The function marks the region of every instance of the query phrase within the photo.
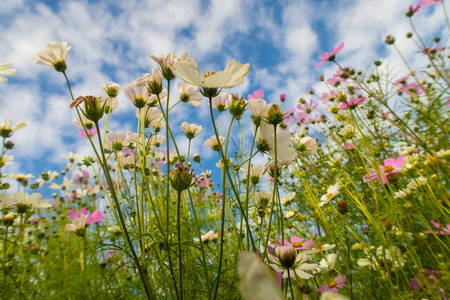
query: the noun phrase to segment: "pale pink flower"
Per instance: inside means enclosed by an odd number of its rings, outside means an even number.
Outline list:
[[[86,207],[85,209],[84,207],[80,209],[80,214],[77,213],[76,209],[72,208],[74,209],[69,210],[68,214],[71,219],[73,220],[82,216],[80,215],[86,215],[87,217],[85,223],[89,225],[92,224],[96,223],[101,222],[104,215],[104,213],[99,210],[95,210],[90,217]]]
[[[306,102],[302,104],[297,105],[297,108],[298,110],[306,112],[308,114],[312,112],[317,108],[318,104],[319,103],[314,104],[312,99],[309,99],[309,103],[307,102]]]
[[[328,61],[333,61],[335,60],[335,56],[338,52],[342,50],[344,46],[344,42],[342,42],[338,47],[334,48],[332,52],[330,53],[326,52],[324,53],[319,57],[322,61],[316,64],[316,67],[318,67]]]
[[[264,95],[263,89],[258,89],[260,90],[255,90],[253,93],[253,94],[248,95],[248,100],[253,99],[261,99],[265,96]]]
[[[345,286],[344,283],[347,277],[339,275],[334,278],[334,279],[327,283],[326,283],[316,290],[319,292],[323,292],[325,291],[329,292],[338,293],[338,288],[340,289],[344,287]]]
[[[311,248],[314,242],[314,241],[311,240],[303,241],[300,237],[296,236],[292,236],[290,239],[290,241],[286,240],[284,240],[284,245],[291,245],[293,246],[295,250],[306,250]],[[277,241],[281,244],[277,244],[275,243],[272,245],[279,247],[281,247],[283,243],[281,238]]]
[[[80,129],[79,133],[78,134],[79,136],[84,138],[88,138],[88,134],[91,137],[95,136],[96,134],[97,136],[97,130],[95,129],[86,129],[86,132],[84,129]],[[87,135],[86,133],[87,131]]]
[[[438,3],[442,2],[442,0],[420,0],[418,4],[418,5],[423,6],[431,6]]]
[[[347,99],[347,103],[342,103],[340,107],[339,108],[340,110],[344,109],[348,107],[351,109],[353,109],[355,108],[365,100],[365,97],[360,97],[362,98],[354,99],[352,96],[348,101]]]

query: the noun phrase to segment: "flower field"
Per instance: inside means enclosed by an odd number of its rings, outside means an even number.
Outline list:
[[[70,152],[62,155],[67,161],[66,167],[58,172],[45,170],[40,174],[7,173],[3,170],[14,161],[14,133],[27,130],[28,122],[13,123],[8,119],[1,124],[0,190],[0,294],[2,299],[400,299],[446,299],[450,291],[450,82],[448,41],[450,28],[443,1],[421,0],[418,5],[407,8],[405,18],[412,28],[406,38],[417,47],[415,53],[400,53],[395,37],[390,35],[379,43],[396,50],[404,63],[403,73],[395,73],[387,62],[376,61],[364,71],[340,64],[339,55],[346,50],[344,42],[317,58],[316,67],[335,64],[333,77],[317,79],[328,92],[320,93],[311,88],[294,107],[286,107],[286,95],[281,94],[278,99],[264,99],[264,86],[246,96],[233,93],[233,89],[242,84],[251,70],[249,64],[231,60],[220,70],[206,70],[186,54],[149,55],[154,65],[151,71],[122,85],[112,82],[105,83],[90,95],[77,95],[77,86],[70,78],[70,45],[65,42],[51,42],[45,49],[33,53],[36,63],[61,76],[71,100],[65,108],[72,111],[79,134],[91,148],[91,155]],[[442,6],[448,32],[426,43],[414,25],[414,15],[432,6]],[[120,92],[134,105],[136,130],[111,131]],[[209,112],[208,126],[182,122],[180,126],[170,126],[173,109],[181,107],[192,109],[207,105]],[[204,159],[205,154],[191,152],[191,143],[202,132],[208,132],[202,151],[214,151],[214,159]],[[12,63],[0,64],[0,84],[7,85],[7,77],[17,74]],[[410,60],[421,63],[421,68],[411,68]],[[188,144],[187,153],[180,146]],[[176,138],[181,131],[184,139]]]

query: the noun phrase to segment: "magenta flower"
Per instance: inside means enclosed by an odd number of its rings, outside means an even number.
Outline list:
[[[81,215],[86,215],[88,216],[86,219],[86,224],[92,224],[96,223],[101,222],[104,214],[100,210],[96,210],[89,216],[89,214],[86,208],[85,209],[84,207],[80,209],[80,214],[77,213],[76,209],[72,208],[74,209],[69,210],[68,214],[71,219],[73,220],[76,218],[80,218]]]
[[[253,94],[248,95],[248,99],[250,100],[251,99],[261,99],[265,96],[264,95],[263,89],[258,89],[260,90],[255,90],[253,93]]]
[[[440,227],[442,226],[438,223],[432,220],[429,222],[431,223],[436,227],[439,229],[440,229],[444,231],[439,231],[433,232],[429,231],[425,231],[425,233],[431,233],[444,235],[450,235],[450,224],[446,224],[448,225],[445,227]]]
[[[407,18],[408,17],[412,17],[415,13],[419,11],[421,7],[421,5],[417,5],[415,8],[411,5],[410,5],[406,13]]]
[[[287,240],[284,241],[284,245],[291,245],[293,246],[295,250],[306,250],[311,248],[314,242],[311,240],[303,241],[300,237],[296,236],[292,236],[290,239],[290,242]],[[273,244],[276,246],[281,247],[282,241],[281,237],[278,241],[281,244]]]
[[[342,50],[344,46],[344,42],[342,42],[338,47],[334,48],[332,52],[330,53],[326,52],[324,53],[319,57],[322,61],[316,64],[316,67],[318,67],[328,61],[333,61],[335,60],[335,56],[338,52]]]
[[[286,94],[280,94],[279,98],[280,96],[280,101],[283,102],[286,100]]]
[[[431,6],[438,3],[442,2],[442,0],[420,0],[418,4],[418,5],[423,6]]]
[[[356,141],[355,143],[352,143],[341,146],[346,150],[352,150],[356,148],[358,144]]]
[[[97,135],[97,130],[95,129],[86,129],[87,132],[90,137],[92,137],[96,135]],[[78,134],[79,136],[84,138],[88,138],[88,136],[86,134],[85,130],[82,128],[81,128]]]
[[[334,279],[320,287],[321,288],[317,289],[318,292],[322,292],[326,291],[327,292],[338,293],[338,288],[341,289],[346,285],[344,283],[346,279],[345,275],[343,278],[341,275],[339,275],[334,278]]]
[[[355,108],[365,100],[365,99],[364,95],[363,97],[356,99],[355,100],[352,96],[348,101],[347,99],[347,103],[342,103],[340,107],[339,108],[340,110],[349,107],[350,109],[354,109]]]
[[[384,161],[384,165],[379,166],[381,178],[382,183],[385,184],[390,181],[396,178],[396,173],[400,173],[401,168],[404,163],[404,156],[400,156],[395,161],[393,158],[389,158],[385,160]],[[367,175],[365,175],[367,182],[373,181],[374,180],[378,178],[379,180],[379,177],[377,171],[376,173],[374,168],[370,169],[375,172],[370,173]]]

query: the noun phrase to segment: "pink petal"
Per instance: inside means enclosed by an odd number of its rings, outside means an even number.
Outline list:
[[[77,212],[76,209],[72,208],[73,209],[69,210],[68,214],[71,219],[73,220],[78,217],[80,217]]]

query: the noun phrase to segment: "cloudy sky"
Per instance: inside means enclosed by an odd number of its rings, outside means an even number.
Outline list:
[[[75,95],[101,95],[101,84],[111,81],[124,85],[148,72],[154,64],[148,54],[177,53],[179,57],[184,52],[198,61],[201,70],[221,70],[231,58],[251,65],[244,84],[232,90],[246,97],[256,89],[263,88],[267,102],[276,102],[282,92],[288,95],[285,108],[295,105],[311,85],[316,90],[323,89],[317,79],[320,74],[330,77],[337,68],[330,63],[315,68],[320,53],[329,52],[341,42],[345,42],[345,46],[338,56],[339,63],[363,70],[370,70],[377,59],[394,66],[399,73],[404,69],[403,63],[393,49],[384,44],[385,35],[390,34],[396,37],[398,47],[407,55],[418,50],[412,42],[404,37],[410,30],[408,19],[403,16],[410,4],[416,5],[419,0],[342,0],[338,1],[304,0],[281,0],[277,1],[257,0],[150,0],[68,1],[46,0],[0,0],[0,63],[12,62],[18,74],[6,83],[0,83],[0,120],[29,121],[29,126],[15,133],[13,139],[17,146],[10,154],[15,155],[15,164],[8,166],[7,171],[39,174],[48,170],[61,170],[66,161],[58,156],[69,151],[90,154],[88,141],[77,136],[78,130],[72,122],[76,112],[69,109],[70,98],[63,76],[49,67],[34,64],[32,53],[42,50],[48,43],[66,41],[72,48],[67,59],[67,74],[72,84]],[[196,109],[185,105],[174,110],[170,124],[176,129],[184,120],[204,125],[205,129],[195,141],[193,150],[211,158],[212,151],[204,148],[203,142],[213,134],[209,122],[207,103]],[[445,23],[441,4],[430,7],[423,7],[414,17],[415,26],[428,43]],[[135,130],[136,122],[133,106],[121,92],[119,110],[112,115],[111,130]],[[182,145],[187,146],[178,131]],[[176,100],[177,92],[174,88],[173,96]]]

